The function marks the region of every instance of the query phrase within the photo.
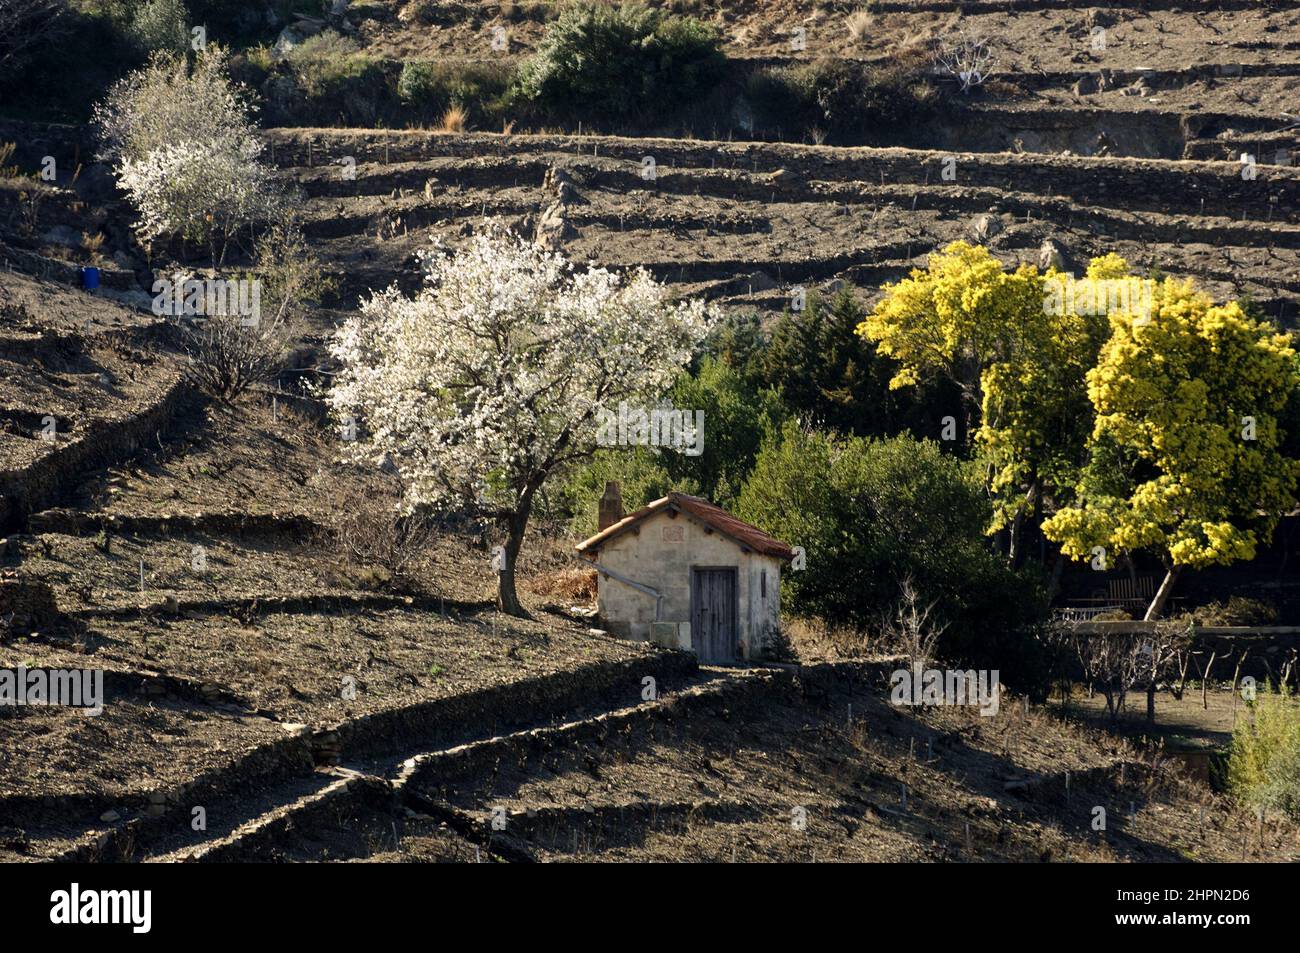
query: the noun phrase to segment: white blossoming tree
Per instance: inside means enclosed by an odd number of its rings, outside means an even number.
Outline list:
[[[229,80],[227,52],[212,43],[191,64],[180,53],[156,53],[145,68],[135,71],[116,83],[95,110],[94,121],[101,143],[100,157],[112,165],[120,185],[140,212],[137,231],[146,242],[172,236],[207,245],[215,265],[223,261],[230,238],[241,228],[281,217],[285,198],[275,184],[272,170],[258,160],[262,149],[254,124],[248,92]]]
[[[237,229],[265,215],[274,186],[270,170],[255,159],[261,147],[252,137],[244,141],[237,139],[208,143],[186,142],[162,146],[139,160],[124,159],[120,166],[118,182],[141,214],[135,229],[142,239],[150,242],[173,235],[198,243],[206,243],[215,264],[222,261],[230,238]]]
[[[328,398],[335,415],[360,422],[356,441],[347,445],[354,460],[391,461],[405,478],[406,504],[465,510],[493,519],[505,534],[497,597],[502,611],[524,615],[516,593],[514,571],[535,496],[549,475],[596,450],[596,411],[612,402],[658,399],[689,359],[707,331],[708,313],[702,301],[672,303],[665,289],[643,271],[625,277],[603,269],[575,270],[564,258],[503,233],[476,236],[454,255],[438,245],[425,258],[428,286],[412,299],[392,289],[375,295],[335,333],[331,351],[342,367]]]

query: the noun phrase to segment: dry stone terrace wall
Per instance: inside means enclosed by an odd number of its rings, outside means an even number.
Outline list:
[[[643,658],[589,664],[569,670],[424,703],[398,707],[329,725],[280,724],[260,716],[250,719],[284,735],[236,754],[224,765],[206,771],[189,783],[147,790],[137,794],[116,796],[90,791],[52,796],[37,792],[0,796],[0,814],[42,836],[68,825],[94,824],[94,817],[108,810],[139,813],[89,836],[62,857],[66,860],[90,860],[128,856],[141,846],[166,837],[178,817],[195,804],[208,805],[216,816],[238,812],[241,798],[258,804],[257,797],[279,784],[294,793],[317,766],[347,760],[372,764],[389,756],[484,737],[588,709],[603,710],[640,699],[644,677],[653,677],[662,692],[694,678],[698,663],[686,653],[647,653]],[[177,701],[204,706],[230,703],[192,686],[142,673],[114,672],[108,698],[111,703],[129,692],[149,699],[178,691]]]
[[[1214,220],[1175,218],[1152,212],[1100,207],[1080,209],[1066,197],[1054,198],[1023,191],[969,186],[958,183],[902,184],[855,181],[772,182],[768,176],[749,176],[736,169],[693,169],[689,176],[664,176],[657,181],[658,192],[791,203],[897,203],[914,211],[979,214],[995,205],[1040,218],[1085,220],[1117,238],[1137,241],[1192,242],[1285,248],[1300,247],[1300,228],[1281,221],[1276,210],[1269,221]],[[391,200],[390,207],[400,210],[402,221],[413,229],[443,221],[459,211],[499,216],[537,213],[545,205],[542,197],[524,200],[490,192],[505,183],[539,187],[549,163],[543,160],[458,160],[439,158],[420,163],[404,162],[359,169],[357,180],[341,180],[334,169],[297,170],[312,212],[319,206],[322,216],[309,219],[304,228],[313,237],[334,238],[371,229],[375,215],[338,209],[339,199],[368,195],[388,196],[394,190],[420,191],[431,178],[443,186],[486,190],[485,196],[424,199],[414,194]],[[764,217],[721,209],[715,218],[669,209],[621,214],[576,205],[567,217],[576,227],[598,226],[607,229],[654,228],[703,229],[738,235],[767,232],[772,224]],[[586,155],[565,160],[593,185],[609,189],[646,190],[649,186],[635,171],[611,168],[597,157]],[[916,243],[877,241],[870,249],[876,261],[902,255]],[[860,260],[860,252],[847,252],[841,257],[820,259],[830,263],[844,259]]]
[[[153,404],[136,413],[114,420],[96,420],[79,429],[80,433],[69,442],[57,447],[26,468],[15,470],[0,470],[0,532],[9,532],[21,527],[30,513],[55,505],[71,491],[78,476],[88,468],[107,465],[128,458],[147,440],[152,439],[178,414],[196,405],[198,399],[190,386],[184,380],[175,380]]]
[[[343,778],[287,807],[275,810],[215,842],[188,849],[183,848],[163,857],[151,857],[150,860],[173,861],[231,862],[278,859],[277,853],[300,845],[302,830],[353,830],[357,815],[370,809],[391,817],[398,805],[392,788],[381,779],[365,775]],[[472,860],[472,856],[461,856],[459,860]]]
[[[642,187],[654,187],[637,173],[643,156],[655,156],[660,179],[688,170],[731,168],[757,172],[783,171],[803,180],[850,180],[893,185],[940,185],[944,152],[904,149],[806,147],[768,143],[713,143],[609,137],[540,136],[278,129],[267,132],[275,162],[282,167],[337,164],[348,155],[358,162],[406,162],[439,157],[522,156],[535,163],[537,153],[566,153],[624,160]],[[1114,202],[1126,207],[1167,213],[1206,214],[1261,219],[1271,213],[1274,221],[1300,222],[1300,169],[1260,165],[1253,180],[1243,180],[1240,164],[1148,159],[1096,158],[956,152],[957,184],[1066,197],[1083,204]]]
[[[410,789],[443,796],[469,778],[493,773],[496,765],[506,765],[523,772],[534,772],[558,749],[615,738],[625,741],[635,732],[651,731],[655,722],[734,714],[741,716],[749,705],[797,695],[798,683],[793,673],[779,671],[745,675],[716,685],[707,685],[681,693],[660,704],[647,704],[602,715],[592,719],[498,737],[411,759],[403,767],[398,781]]]
[[[1045,69],[1034,71],[1024,71],[1011,68],[997,70],[997,78],[1023,88],[1038,89],[1070,85],[1079,79],[1104,73],[1118,86],[1127,85],[1141,79],[1181,86],[1199,80],[1219,78],[1286,77],[1300,75],[1300,63],[1231,61],[1225,50],[1223,61],[1196,63],[1178,69],[1145,67],[1140,65],[1112,66],[1103,61],[1068,69]],[[795,57],[774,55],[744,56],[745,63],[751,67],[782,66],[803,61]],[[1263,127],[1277,124],[1277,120],[1266,117],[1253,117],[1234,114],[1231,118],[1236,122],[1245,122]],[[870,64],[888,64],[888,57],[874,56],[847,56],[843,58]],[[1198,113],[1192,120],[1215,117],[1213,113]],[[1092,110],[1080,109],[1085,114]],[[1169,112],[1177,118],[1178,112]]]
[[[413,706],[391,709],[352,719],[329,729],[338,735],[337,749],[342,757],[373,756],[397,751],[415,739],[448,738],[471,724],[479,731],[526,724],[548,713],[595,703],[614,696],[635,700],[643,689],[642,679],[649,677],[668,685],[694,674],[699,664],[690,653],[662,652],[629,661],[603,663],[492,687],[478,692],[450,696]]]

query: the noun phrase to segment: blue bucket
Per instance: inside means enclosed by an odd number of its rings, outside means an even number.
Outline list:
[[[86,290],[96,290],[100,285],[100,271],[98,267],[82,267],[81,271],[83,286]]]

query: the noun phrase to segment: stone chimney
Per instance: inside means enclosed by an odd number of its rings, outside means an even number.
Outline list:
[[[615,481],[607,481],[604,493],[599,502],[598,519],[598,531],[602,531],[621,520],[624,516],[623,508],[619,484]]]

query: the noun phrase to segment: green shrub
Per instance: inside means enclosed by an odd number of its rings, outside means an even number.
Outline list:
[[[768,338],[762,327],[762,317],[755,309],[728,311],[715,323],[702,347],[702,351],[733,368],[748,382],[760,380],[759,365],[768,345]]]
[[[438,119],[452,106],[463,108],[473,121],[480,124],[501,119],[511,111],[510,93],[516,76],[507,64],[489,63],[448,64],[425,61],[409,61],[404,64],[397,82],[397,93],[408,115],[425,121]]]
[[[924,79],[924,69],[929,61],[917,52],[905,52],[879,64],[827,58],[806,65],[761,68],[747,78],[746,95],[756,111],[757,124],[762,128],[807,129],[815,126],[839,140],[886,139],[892,126],[916,120],[933,106],[933,89]]]
[[[770,342],[757,364],[765,384],[780,389],[790,411],[799,418],[838,432],[881,436],[914,427],[919,431],[943,416],[925,401],[937,392],[944,399],[952,397],[934,384],[908,390],[890,389],[889,384],[898,367],[892,359],[878,354],[875,346],[856,331],[868,312],[851,288],[846,286],[828,300],[810,293],[802,312],[785,311],[773,327]]]
[[[701,454],[694,456],[671,452],[664,455],[664,467],[676,484],[693,483],[707,499],[726,507],[733,505],[751,471],[763,441],[772,437],[781,425],[785,412],[778,393],[771,389],[759,389],[746,382],[733,367],[711,358],[705,358],[696,372],[679,378],[670,394],[672,404],[689,412],[703,411],[704,431]]]
[[[130,21],[128,33],[143,52],[163,51],[185,53],[190,47],[189,14],[182,0],[146,0],[135,9]]]
[[[1230,790],[1245,804],[1251,807],[1279,810],[1294,819],[1300,820],[1300,705],[1290,696],[1262,692],[1247,709],[1253,717],[1239,717],[1234,729],[1227,774]]]
[[[538,50],[519,79],[521,94],[552,114],[622,120],[649,119],[669,113],[705,93],[716,82],[725,61],[720,51],[721,39],[716,29],[695,19],[674,17],[642,6],[615,6],[588,2],[571,5],[551,24]]]
[[[733,367],[711,358],[705,358],[696,372],[680,377],[667,397],[674,408],[705,413],[702,453],[692,456],[669,449],[622,447],[601,450],[593,460],[570,477],[565,486],[564,507],[573,514],[572,531],[586,535],[594,531],[597,503],[608,480],[619,482],[626,510],[636,509],[672,490],[699,495],[723,506],[732,506],[764,440],[778,428],[784,413],[778,394],[770,390],[760,390],[747,383]]]
[[[326,30],[290,49],[285,58],[304,91],[310,96],[329,95],[364,73],[371,65],[370,58],[359,55],[359,47],[356,42],[334,31]]]
[[[286,61],[303,101],[296,110],[295,119],[328,122],[340,121],[351,124],[369,124],[374,122],[385,108],[389,94],[388,82],[381,63],[361,53],[354,41],[332,31],[324,31],[288,51]]]
[[[755,113],[755,125],[761,128],[805,129],[817,124],[821,118],[808,81],[808,69],[801,66],[763,67],[753,71],[746,77],[745,94]]]
[[[574,470],[561,485],[559,494],[551,503],[556,506],[554,515],[568,515],[570,532],[584,538],[596,533],[598,524],[598,503],[608,480],[618,482],[626,513],[631,512],[673,490],[703,496],[699,487],[689,481],[681,482],[670,476],[664,464],[668,452],[644,447],[619,447],[599,450],[586,465]]]
[[[806,551],[806,569],[784,574],[789,610],[821,618],[830,624],[873,629],[898,601],[903,580],[910,580],[923,607],[934,603],[936,619],[949,624],[938,647],[941,658],[1000,671],[1003,680],[1021,690],[1042,695],[1048,680],[1047,648],[1039,636],[1048,611],[1044,588],[1035,570],[1012,572],[988,550],[984,533],[991,511],[974,466],[942,452],[935,442],[896,437],[885,440],[829,435],[787,423],[779,435],[765,444],[740,495],[738,515]]]
[[[406,61],[403,66],[398,82],[398,95],[404,104],[420,107],[427,105],[442,93],[442,85],[439,80],[437,70],[434,63],[426,61]]]

